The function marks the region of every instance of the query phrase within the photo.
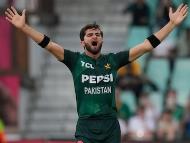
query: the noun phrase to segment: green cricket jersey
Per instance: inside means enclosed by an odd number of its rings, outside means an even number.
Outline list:
[[[94,59],[88,56],[84,53],[74,52],[68,50],[64,50],[64,59],[62,62],[69,68],[72,73],[75,89],[77,105],[77,110],[79,118],[83,119],[91,117],[96,118],[116,117],[115,91],[115,84],[117,71],[120,67],[129,63],[129,51],[125,51],[114,54],[112,53],[105,55],[100,55],[98,59]]]

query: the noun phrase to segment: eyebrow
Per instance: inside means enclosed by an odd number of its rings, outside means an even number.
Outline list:
[[[85,33],[87,34],[85,35],[94,34],[94,32],[88,32],[90,33]],[[97,34],[101,34],[101,32],[95,32],[96,35]]]

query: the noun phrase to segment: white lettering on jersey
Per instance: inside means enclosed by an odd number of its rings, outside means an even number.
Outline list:
[[[95,87],[87,88],[89,87],[84,87],[84,93],[87,94],[91,95],[96,94],[108,94],[112,93],[112,89],[110,85],[109,87]]]
[[[83,75],[82,73],[82,83],[87,82],[94,84],[96,83],[100,83],[102,81],[107,83],[108,82],[113,82],[113,75],[112,74],[106,75],[102,76],[104,75],[97,76],[91,75]]]
[[[84,61],[81,61],[82,67],[84,67],[94,69],[93,65],[89,63],[85,63]]]

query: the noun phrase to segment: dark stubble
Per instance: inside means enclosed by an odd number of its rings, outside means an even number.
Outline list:
[[[88,43],[85,43],[85,47],[84,48],[89,52],[95,55],[99,53],[100,52],[102,47],[102,43],[97,47],[96,48],[92,48]]]

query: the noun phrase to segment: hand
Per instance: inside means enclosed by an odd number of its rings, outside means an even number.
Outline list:
[[[171,7],[170,6],[169,12],[169,16],[170,20],[174,25],[178,25],[179,24],[184,20],[188,13],[188,6],[183,4],[181,4],[177,9],[175,12],[173,12]]]
[[[22,28],[25,26],[25,14],[26,10],[24,10],[22,11],[22,15],[19,15],[15,8],[13,7],[9,8],[7,8],[6,12],[5,10],[6,20],[7,20],[11,23],[16,27],[21,29]]]

